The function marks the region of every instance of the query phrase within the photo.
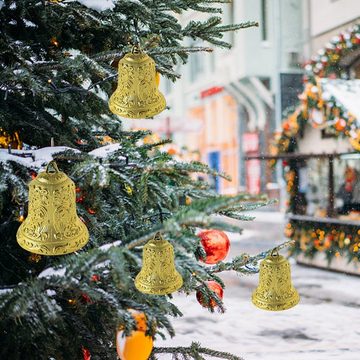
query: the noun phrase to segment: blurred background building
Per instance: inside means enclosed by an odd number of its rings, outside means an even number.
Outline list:
[[[170,109],[152,122],[152,130],[161,138],[173,138],[177,151],[183,158],[203,161],[212,168],[226,172],[233,178],[231,182],[217,178],[209,179],[215,189],[222,194],[231,194],[241,191],[245,191],[255,194],[266,192],[277,198],[282,197],[278,191],[285,188],[281,166],[271,168],[267,162],[257,159],[245,160],[245,156],[252,156],[267,153],[274,131],[281,127],[284,110],[295,105],[299,101],[298,96],[303,90],[304,63],[320,48],[341,31],[358,22],[360,11],[360,2],[356,0],[242,0],[223,5],[223,16],[225,24],[254,20],[259,21],[259,27],[227,34],[224,39],[232,45],[232,49],[218,49],[211,53],[203,54],[191,53],[189,64],[178,68],[183,77],[174,84],[169,80],[162,78],[160,87],[165,94]],[[181,14],[182,21],[186,23],[196,19],[194,13]],[[205,45],[189,43],[184,45]]]
[[[296,98],[296,94],[301,85],[301,57],[305,38],[303,28],[303,2],[292,0],[279,1],[273,0],[245,0],[223,5],[225,23],[235,23],[251,20],[259,21],[259,27],[228,34],[224,40],[232,44],[232,49],[217,50],[204,56],[203,54],[193,54],[181,80],[175,84],[165,84],[165,91],[171,109],[167,115],[172,120],[197,124],[192,131],[176,132],[176,142],[190,151],[198,151],[201,160],[209,164],[212,168],[224,171],[232,176],[232,182],[213,178],[213,185],[217,191],[226,194],[244,190],[256,194],[273,188],[276,181],[275,174],[263,163],[258,160],[244,161],[244,155],[262,153],[266,152],[271,135],[280,123],[281,108],[286,106]],[[189,13],[183,16],[184,23],[194,19],[194,14]],[[282,86],[288,88],[282,99],[274,95],[281,92]]]

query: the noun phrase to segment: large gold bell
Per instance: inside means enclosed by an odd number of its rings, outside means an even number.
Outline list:
[[[138,50],[135,46],[133,51],[127,54],[119,61],[118,68],[119,77],[118,78],[118,86],[116,90],[109,99],[109,109],[115,114],[123,117],[135,119],[146,118],[152,117],[164,110],[166,106],[166,102],[164,97],[157,87],[155,64],[154,60],[146,54]]]
[[[262,309],[272,311],[279,311],[291,308],[298,304],[300,298],[298,293],[291,283],[291,274],[290,265],[288,261],[276,251],[272,251],[272,253],[264,259],[260,265],[259,284],[257,288],[253,293],[252,300],[255,306]]]
[[[33,253],[44,255],[61,255],[73,252],[81,248],[88,242],[89,234],[85,225],[78,217],[76,211],[76,201],[75,186],[72,180],[63,173],[59,171],[55,162],[51,161],[44,172],[39,173],[37,177],[29,183],[29,206],[28,215],[17,231],[17,241],[21,247]]]
[[[136,276],[135,283],[136,288],[143,293],[155,295],[165,295],[176,291],[182,286],[183,280],[181,276],[175,268],[174,257],[174,250],[172,245],[167,241],[162,238],[160,234],[158,234],[144,246],[143,253],[143,265],[140,273]]]

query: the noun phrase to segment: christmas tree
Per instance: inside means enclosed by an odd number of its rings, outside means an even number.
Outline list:
[[[253,198],[245,194],[230,197],[217,195],[204,181],[197,181],[190,175],[201,173],[226,177],[197,162],[185,163],[160,150],[165,141],[150,144],[143,140],[150,134],[146,131],[127,132],[123,130],[120,119],[109,111],[108,100],[116,85],[117,63],[136,43],[155,60],[157,72],[174,81],[180,76],[179,65],[186,63],[192,52],[209,51],[211,46],[230,47],[222,39],[224,32],[255,26],[254,22],[230,25],[221,25],[221,5],[228,0],[119,0],[113,1],[5,0],[0,2],[0,137],[2,146],[12,148],[0,150],[0,232],[1,240],[0,263],[0,359],[117,359],[115,340],[117,330],[125,339],[142,332],[136,344],[140,350],[149,339],[174,335],[170,320],[182,312],[172,304],[172,297],[147,295],[135,289],[134,280],[142,265],[142,248],[147,242],[160,234],[174,245],[176,266],[183,279],[182,291],[188,294],[196,292],[201,303],[212,311],[223,308],[220,293],[212,291],[209,281],[216,282],[221,291],[224,285],[217,273],[234,270],[242,274],[258,272],[258,262],[266,256],[267,252],[252,256],[242,253],[230,262],[218,262],[211,266],[205,264],[207,252],[197,233],[199,229],[241,232],[240,227],[226,220],[226,216],[238,220],[252,220],[242,213],[266,204],[266,198]],[[91,234],[88,244],[78,252],[62,256],[46,256],[29,253],[20,247],[16,240],[17,230],[27,214],[28,184],[52,158],[76,184],[77,212]],[[228,359],[238,359],[232,355],[201,347],[195,343],[179,348],[153,348],[151,358],[156,359],[157,353],[184,354],[189,358],[200,359],[207,355]],[[193,11],[205,14],[202,20],[181,24],[178,16],[186,11]],[[185,38],[193,39],[205,46],[183,47]],[[50,147],[51,138],[58,146]]]

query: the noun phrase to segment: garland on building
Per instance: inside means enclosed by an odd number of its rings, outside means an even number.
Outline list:
[[[325,223],[291,221],[286,226],[284,232],[285,236],[294,240],[295,240],[295,245],[289,250],[292,256],[302,254],[306,257],[312,258],[318,253],[324,253],[329,263],[335,258],[341,257],[346,259],[350,262],[358,262],[360,259],[360,230],[358,226],[354,225],[340,225],[335,228],[332,223],[323,224]]]
[[[356,151],[360,151],[360,121],[333,96],[328,93],[323,91],[323,85],[327,81],[323,78],[336,79],[343,79],[347,76],[345,68],[341,66],[340,61],[342,58],[360,49],[360,25],[356,25],[347,32],[342,33],[338,36],[334,37],[324,48],[319,50],[317,54],[311,58],[310,62],[305,65],[305,69],[307,73],[304,77],[305,84],[303,93],[299,96],[300,104],[295,108],[289,108],[285,113],[281,131],[276,133],[270,149],[271,154],[275,155],[292,152],[296,149],[296,137],[302,133],[306,124],[311,124],[314,128],[325,129],[328,133],[337,137],[343,137],[348,138],[352,146]]]
[[[305,65],[306,74],[304,78],[304,90],[299,96],[299,104],[295,107],[286,109],[283,115],[284,120],[280,131],[276,133],[270,148],[270,154],[275,155],[295,152],[297,148],[297,139],[303,135],[305,127],[308,123],[314,128],[320,129],[333,136],[347,138],[355,151],[360,151],[360,120],[333,96],[324,89],[328,82],[338,78],[340,84],[342,80],[349,77],[346,69],[340,61],[354,52],[360,50],[360,25],[356,25],[348,31],[336,36]],[[285,235],[295,241],[295,246],[290,250],[292,255],[302,254],[306,257],[312,258],[318,253],[324,253],[330,264],[332,258],[340,257],[345,258],[350,262],[356,262],[360,260],[360,233],[359,226],[351,225],[339,225],[335,228],[333,223],[311,222],[292,220],[285,228]],[[288,211],[294,213],[303,213],[298,211],[301,206],[301,201],[296,190],[298,181],[297,168],[294,160],[284,161],[283,162],[285,180],[287,184],[287,191],[289,196]]]
[[[360,24],[358,24],[346,31],[341,33],[337,36],[334,36],[322,49],[318,50],[317,54],[311,57],[310,61],[304,66],[307,73],[307,77],[311,82],[315,83],[315,77],[328,78],[340,78],[347,79],[347,74],[345,69],[340,63],[343,58],[360,48]]]

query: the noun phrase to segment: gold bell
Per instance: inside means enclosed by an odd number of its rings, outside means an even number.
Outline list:
[[[78,217],[76,211],[76,202],[75,185],[72,180],[59,170],[54,160],[46,166],[46,171],[39,173],[37,177],[29,183],[29,205],[28,216],[20,226],[17,232],[17,241],[22,248],[33,253],[44,255],[61,255],[74,252],[81,248],[88,242],[89,234],[85,225]]]
[[[181,276],[175,268],[174,257],[174,250],[172,245],[167,241],[163,239],[159,233],[143,247],[143,266],[140,272],[136,277],[135,281],[135,285],[138,290],[146,294],[159,295],[165,295],[176,291],[182,286],[183,280]]]
[[[260,264],[259,285],[252,295],[252,301],[255,306],[264,310],[275,311],[285,310],[293,307],[298,304],[300,298],[298,293],[291,283],[291,271],[289,262],[275,250],[273,250],[270,255],[265,258]]]
[[[116,90],[109,99],[109,109],[115,114],[123,117],[135,119],[146,118],[152,117],[164,110],[166,106],[166,102],[164,97],[158,89],[156,81],[156,73],[154,60],[146,54],[140,51],[138,47],[134,46],[133,51],[127,54],[119,61],[118,68],[119,77],[118,78],[118,86]]]

